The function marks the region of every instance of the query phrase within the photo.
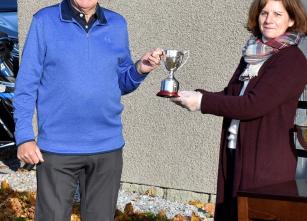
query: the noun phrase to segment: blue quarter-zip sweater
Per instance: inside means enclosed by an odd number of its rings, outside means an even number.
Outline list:
[[[121,15],[103,8],[99,8],[101,15],[87,33],[73,18],[65,13],[66,2],[64,1],[60,4],[42,9],[34,15],[23,51],[22,60],[16,83],[14,102],[15,135],[17,145],[35,139],[32,124],[32,117],[36,106],[38,118],[38,133],[37,142],[40,149],[54,153],[67,154],[87,154],[111,151],[121,148],[124,144],[122,132],[121,114],[124,108],[121,102],[121,95],[129,93],[136,89],[146,76],[138,73],[130,55],[128,40],[127,25],[125,20]]]

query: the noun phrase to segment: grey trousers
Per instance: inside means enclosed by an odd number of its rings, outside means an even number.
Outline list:
[[[35,218],[36,221],[70,221],[73,199],[77,184],[79,179],[80,185],[81,209],[81,221],[113,221],[117,200],[123,163],[122,154],[122,150],[117,151],[92,155],[60,155],[43,152],[44,162],[37,166],[37,194]]]

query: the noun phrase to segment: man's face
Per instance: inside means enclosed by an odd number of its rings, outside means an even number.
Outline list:
[[[98,0],[73,0],[76,6],[84,10],[89,10],[96,7]]]

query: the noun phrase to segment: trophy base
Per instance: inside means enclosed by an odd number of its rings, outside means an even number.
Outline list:
[[[179,97],[178,93],[176,92],[162,91],[161,91],[156,94],[156,95],[160,97],[170,98],[175,97]]]

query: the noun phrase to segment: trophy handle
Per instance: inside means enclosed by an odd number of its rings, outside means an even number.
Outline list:
[[[177,70],[181,69],[186,63],[188,60],[190,56],[190,51],[189,50],[185,50],[184,52],[183,50],[184,57],[186,57],[185,61],[183,62]]]

